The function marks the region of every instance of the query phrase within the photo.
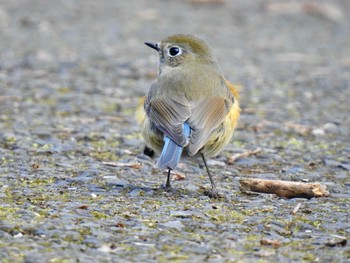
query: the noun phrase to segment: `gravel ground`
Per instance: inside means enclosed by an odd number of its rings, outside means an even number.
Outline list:
[[[183,0],[77,1],[1,0],[0,8],[0,262],[256,262],[350,262],[349,240],[350,236],[350,116],[350,2],[346,0],[322,1],[207,1]],[[197,159],[183,160],[174,179],[172,192],[163,192],[157,188],[165,181],[165,173],[155,168],[155,160],[143,154],[144,143],[134,117],[134,111],[140,97],[145,94],[156,75],[156,53],[144,45],[143,41],[158,41],[172,33],[192,33],[206,40],[212,47],[227,78],[241,88],[242,114],[239,125],[230,145],[209,163],[224,199],[212,200],[202,193],[209,184],[204,168]],[[247,177],[316,182],[326,185],[331,194],[328,198],[286,200],[268,194],[248,195],[239,191],[239,179]],[[261,153],[240,159],[229,166],[227,156],[261,148]],[[290,214],[299,203],[300,207],[296,214]]]

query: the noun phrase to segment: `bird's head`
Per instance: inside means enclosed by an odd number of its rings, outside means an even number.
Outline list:
[[[183,64],[188,63],[194,62],[201,63],[215,63],[215,59],[208,45],[202,40],[192,35],[175,34],[177,35],[172,35],[165,38],[159,43],[145,42],[146,45],[158,51],[159,55],[160,67],[164,66],[176,67]]]

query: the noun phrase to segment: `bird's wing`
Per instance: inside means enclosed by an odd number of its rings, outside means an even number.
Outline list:
[[[224,96],[220,97],[205,98],[192,105],[191,110],[191,116],[188,122],[192,130],[190,138],[189,151],[189,155],[194,155],[205,145],[212,133],[223,121],[229,112],[234,102],[234,98],[232,94],[228,88]]]
[[[183,146],[187,143],[188,139],[185,135],[183,129],[183,125],[186,120],[190,117],[190,104],[188,100],[184,97],[168,96],[170,97],[160,97],[152,98],[151,96],[147,96],[145,103],[145,109],[147,114],[150,119],[164,134],[172,139],[176,143]]]

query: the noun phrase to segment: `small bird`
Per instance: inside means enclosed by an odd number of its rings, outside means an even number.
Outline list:
[[[206,193],[211,197],[220,197],[207,164],[207,158],[214,156],[230,141],[240,115],[239,98],[237,89],[225,79],[209,46],[202,40],[192,35],[175,34],[167,37],[158,43],[145,42],[146,45],[156,50],[159,56],[158,74],[147,95],[140,101],[136,113],[137,120],[141,127],[142,133],[148,147],[161,154],[156,165],[161,169],[168,169],[168,173],[165,188],[170,189],[170,174],[180,160],[183,151],[185,150],[189,156],[201,155],[211,183],[211,190]]]

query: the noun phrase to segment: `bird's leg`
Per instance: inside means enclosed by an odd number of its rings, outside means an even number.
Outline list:
[[[167,191],[171,190],[171,185],[170,180],[171,170],[169,167],[168,171],[166,184],[161,186],[163,187],[162,188]]]
[[[205,166],[206,168],[206,170],[208,174],[210,181],[212,189],[216,189],[216,186],[214,181],[212,177],[208,167],[207,164],[204,154],[201,153],[202,158]]]
[[[205,157],[203,153],[200,153],[201,155],[208,174],[211,185],[211,190],[205,191],[205,194],[211,198],[219,198],[220,196],[217,189],[214,181],[211,174],[206,161]]]

